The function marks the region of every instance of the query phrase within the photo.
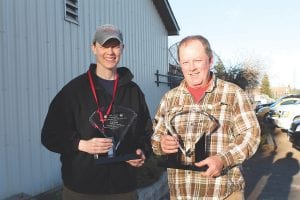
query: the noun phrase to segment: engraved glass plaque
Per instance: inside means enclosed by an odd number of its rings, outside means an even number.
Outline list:
[[[104,116],[105,120],[103,124],[99,117],[98,111],[93,112],[91,116],[89,117],[89,121],[93,127],[97,129],[102,137],[108,138],[112,138],[113,145],[107,154],[98,154],[94,155],[95,161],[98,164],[103,164],[117,162],[125,161],[134,159],[138,159],[139,157],[135,152],[129,153],[119,152],[118,150],[119,146],[122,142],[129,128],[132,124],[137,116],[137,115],[132,109],[121,106],[114,105],[111,114]]]
[[[168,130],[168,134],[174,137],[174,139],[178,141],[179,149],[177,153],[169,154],[164,156],[163,161],[159,163],[160,166],[168,168],[172,168],[188,170],[199,171],[205,171],[208,167],[198,167],[193,164],[196,162],[198,162],[204,159],[208,156],[206,150],[206,143],[205,135],[208,133],[212,133],[218,129],[219,125],[218,121],[211,115],[207,113],[199,108],[191,107],[183,107],[180,109],[175,109],[165,114],[165,125]],[[200,126],[201,123],[204,126]]]

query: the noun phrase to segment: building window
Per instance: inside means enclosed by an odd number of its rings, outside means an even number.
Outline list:
[[[77,24],[79,23],[78,18],[78,0],[65,0],[65,20],[73,23]]]

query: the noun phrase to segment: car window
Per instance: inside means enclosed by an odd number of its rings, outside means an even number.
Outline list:
[[[293,104],[298,101],[296,100],[288,100],[283,102],[279,105],[286,105]]]

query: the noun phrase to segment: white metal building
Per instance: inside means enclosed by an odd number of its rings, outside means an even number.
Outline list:
[[[135,76],[134,80],[143,88],[152,117],[162,95],[170,88],[166,84],[160,84],[158,88],[155,82],[156,78],[154,74],[158,69],[161,74],[166,74],[168,69],[168,35],[178,35],[179,28],[167,0],[0,0],[0,76],[1,80],[0,103],[0,199],[4,199],[12,195],[20,193],[35,195],[61,184],[59,155],[50,152],[41,145],[40,138],[40,132],[50,102],[61,87],[73,78],[87,70],[90,62],[94,62],[90,47],[94,31],[98,25],[109,23],[117,25],[123,31],[125,46],[124,53],[120,66],[128,66]]]

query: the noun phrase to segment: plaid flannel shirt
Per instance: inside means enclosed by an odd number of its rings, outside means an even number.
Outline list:
[[[154,119],[154,133],[152,137],[152,145],[154,153],[158,155],[163,155],[160,143],[160,136],[169,133],[165,123],[168,119],[167,115],[171,112],[177,112],[183,109],[189,110],[194,109],[202,110],[216,118],[220,125],[218,129],[212,132],[212,126],[208,119],[204,117],[198,122],[193,124],[193,128],[188,127],[178,133],[183,140],[186,146],[194,144],[204,134],[206,142],[206,152],[208,156],[215,155],[219,155],[223,161],[224,167],[222,175],[216,178],[201,177],[197,171],[168,168],[168,181],[171,199],[181,200],[188,199],[224,199],[235,191],[243,190],[245,185],[241,170],[241,165],[244,160],[250,158],[256,151],[260,142],[260,127],[250,102],[245,92],[236,85],[217,78],[213,74],[213,80],[205,94],[199,102],[194,102],[193,98],[186,88],[186,82],[183,80],[179,86],[169,91],[163,96]],[[176,120],[176,122],[187,121],[193,119],[194,112],[190,115],[182,115],[185,119]],[[189,162],[193,162],[193,157]]]

